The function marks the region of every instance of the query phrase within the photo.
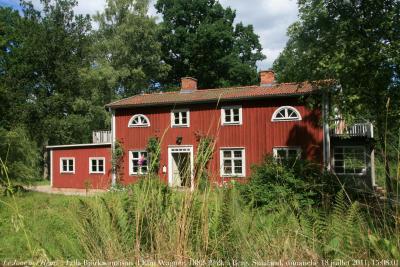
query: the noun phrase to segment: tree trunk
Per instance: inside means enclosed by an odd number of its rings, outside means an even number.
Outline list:
[[[46,139],[43,144],[43,178],[44,180],[49,179],[49,164],[48,151],[46,147],[48,144],[48,139]]]

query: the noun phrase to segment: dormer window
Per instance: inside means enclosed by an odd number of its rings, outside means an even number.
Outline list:
[[[150,126],[150,122],[147,116],[146,116],[142,114],[135,114],[130,120],[128,124],[128,127],[148,127]]]
[[[226,106],[221,108],[221,124],[224,125],[241,125],[242,123],[242,107],[240,106]]]
[[[273,113],[272,120],[273,121],[297,121],[302,119],[300,114],[298,110],[296,108],[289,106],[283,106],[279,108]]]
[[[188,109],[181,109],[177,110],[172,110],[171,113],[171,127],[189,127],[190,125],[190,113]]]

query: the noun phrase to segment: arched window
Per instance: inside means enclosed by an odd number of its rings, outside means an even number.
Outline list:
[[[300,114],[298,110],[293,107],[289,106],[284,106],[280,107],[274,112],[272,117],[272,121],[295,121],[300,120],[302,119]]]
[[[133,115],[128,124],[128,127],[148,127],[150,126],[150,122],[148,118],[144,115],[140,114]]]

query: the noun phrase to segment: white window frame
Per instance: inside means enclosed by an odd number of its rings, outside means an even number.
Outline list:
[[[105,174],[105,157],[89,157],[89,174]],[[103,162],[103,171],[99,171],[98,168],[99,164],[97,163],[102,160]],[[93,165],[92,164],[92,160],[96,160],[96,169],[98,170],[94,171],[92,169]]]
[[[242,106],[240,105],[236,105],[234,106],[225,106],[221,107],[221,125],[242,125],[243,120],[242,119]],[[239,111],[239,121],[233,121],[227,122],[226,119],[226,111],[229,110],[231,114],[231,120],[233,120],[233,109],[238,109]]]
[[[60,157],[60,173],[70,173],[74,174],[75,172],[75,158],[73,157]],[[63,160],[67,160],[67,168],[68,170],[66,171],[63,170]],[[69,163],[69,160],[72,160],[73,162],[73,170],[71,171],[69,171],[69,165],[70,167]]]
[[[190,110],[188,109],[173,109],[175,110],[171,110],[171,127],[190,127]],[[187,116],[187,123],[185,124],[182,123],[182,118],[181,113],[184,113],[182,112],[186,112]],[[175,117],[174,113],[179,113],[179,124],[175,124]]]
[[[139,150],[129,150],[129,174],[130,176],[145,175],[148,173],[149,169],[149,154],[146,150],[142,149],[137,149]],[[138,152],[140,157],[140,153],[141,153],[145,152],[147,155],[147,159],[146,157],[147,163],[147,169],[144,173],[141,166],[138,167],[138,171],[136,172],[133,171],[133,165],[132,161],[134,160],[133,155],[134,152]],[[138,157],[137,159],[139,159]]]
[[[221,177],[225,177],[234,178],[238,177],[241,178],[246,177],[246,161],[245,148],[243,147],[224,147],[220,148],[220,173]],[[234,154],[231,154],[234,156],[230,158],[232,163],[232,173],[227,175],[224,171],[224,161],[225,159],[223,153],[225,151],[233,151],[230,153],[234,153],[234,151],[238,150],[242,151],[242,157],[240,158],[242,161],[242,173],[240,174],[235,173],[234,166],[234,162],[233,162],[235,159]]]
[[[300,113],[295,107],[291,106],[282,106],[278,108],[274,111],[274,112],[272,116],[271,121],[275,122],[284,121],[298,121],[302,120],[301,114]],[[288,116],[287,111],[289,109],[290,109],[296,113],[297,117],[298,118],[290,118],[286,116]],[[285,110],[285,118],[279,118],[275,117],[283,110]]]
[[[133,116],[132,116],[128,123],[128,127],[133,128],[139,128],[150,127],[150,122],[149,118],[145,115],[141,114],[137,114]],[[133,124],[133,120],[134,120],[139,117],[141,117],[145,119],[149,123],[145,124]]]
[[[283,150],[287,153],[286,154],[284,159],[286,160],[289,159],[289,150],[296,150],[297,152],[297,159],[301,158],[302,150],[300,147],[294,146],[286,146],[284,147],[274,147],[273,150],[273,157],[280,160],[280,158],[278,156],[278,152],[279,150]]]
[[[348,145],[346,146],[337,146],[333,147],[332,164],[333,170],[335,174],[340,175],[350,175],[359,176],[366,175],[367,171],[367,158],[366,160],[367,155],[365,147],[360,145],[356,145],[352,146],[353,145]],[[344,148],[342,149],[351,148],[362,148],[364,156],[364,167],[361,173],[346,173],[345,171],[346,167],[344,164],[343,167],[344,172],[342,173],[337,173],[335,170],[336,161],[335,156],[335,149],[338,148]],[[344,152],[343,154],[345,154]]]

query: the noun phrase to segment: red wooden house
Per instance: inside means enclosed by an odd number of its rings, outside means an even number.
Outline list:
[[[373,137],[371,124],[360,124],[350,127],[339,125],[334,129],[330,129],[328,121],[329,103],[329,93],[332,86],[330,81],[276,84],[273,71],[261,71],[259,85],[214,89],[197,89],[197,79],[187,77],[182,79],[181,90],[176,92],[161,92],[137,95],[111,103],[106,106],[112,114],[112,128],[108,142],[88,145],[56,146],[51,147],[51,174],[53,187],[84,188],[89,182],[95,188],[106,188],[118,181],[124,184],[134,183],[148,172],[150,156],[146,150],[150,137],[156,137],[160,142],[160,162],[159,175],[162,180],[174,187],[193,187],[194,165],[200,137],[208,137],[215,141],[213,154],[208,166],[210,181],[220,184],[231,179],[242,181],[251,175],[251,165],[260,163],[267,154],[271,154],[278,158],[300,157],[315,161],[327,169],[331,169],[339,175],[358,177],[369,185],[373,185],[373,151],[368,141]],[[111,154],[117,140],[121,145],[124,152],[117,175],[111,166]],[[310,96],[320,100],[323,108],[309,109],[303,100]],[[342,139],[343,134],[352,138]]]

